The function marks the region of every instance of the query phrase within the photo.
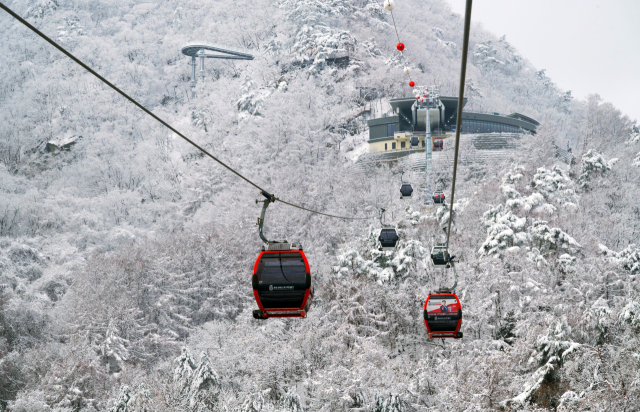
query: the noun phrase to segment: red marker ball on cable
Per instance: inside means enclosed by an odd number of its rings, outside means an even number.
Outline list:
[[[403,43],[399,43],[397,44],[397,48],[399,51],[403,51],[405,46],[404,45]]]
[[[409,85],[410,87],[414,87],[415,86],[415,82],[411,81],[410,80]]]

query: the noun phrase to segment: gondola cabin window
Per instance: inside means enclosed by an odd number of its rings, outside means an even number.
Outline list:
[[[275,253],[273,254],[264,254],[260,260],[256,274],[258,275],[259,284],[305,284],[306,267],[304,261],[300,255],[296,253]]]

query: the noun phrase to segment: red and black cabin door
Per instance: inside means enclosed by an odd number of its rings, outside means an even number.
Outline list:
[[[455,294],[447,293],[442,294],[430,294],[424,304],[424,321],[430,338],[462,338],[462,332],[459,332],[462,319],[462,310],[460,302],[458,298]]]
[[[310,307],[313,296],[312,282],[309,265],[305,255],[301,250],[289,250],[285,251],[262,251],[255,262],[252,278],[252,284],[255,298],[261,313],[261,318],[278,317],[305,317]]]

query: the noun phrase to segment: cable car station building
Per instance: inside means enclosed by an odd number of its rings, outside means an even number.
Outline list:
[[[386,117],[368,120],[369,132],[369,153],[378,152],[390,152],[397,151],[397,158],[425,149],[426,123],[426,110],[429,110],[431,138],[446,137],[448,133],[455,131],[457,117],[458,97],[439,96],[435,106],[429,109],[420,109],[414,97],[392,99],[390,102],[394,115]],[[527,116],[517,113],[507,115],[466,112],[462,112],[461,133],[535,133],[539,122]],[[420,139],[418,147],[411,148],[410,142],[411,136],[416,136]],[[467,101],[466,97],[463,102],[463,108]]]

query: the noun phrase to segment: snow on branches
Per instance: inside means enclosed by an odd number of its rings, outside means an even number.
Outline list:
[[[349,3],[341,0],[280,0],[275,4],[285,10],[288,19],[295,22],[299,22],[312,25],[323,22],[326,17],[333,16],[345,16],[354,10]]]
[[[404,412],[408,411],[408,407],[407,402],[402,399],[399,394],[391,394],[385,397],[378,394],[376,394],[374,404],[371,410],[374,412]]]
[[[476,45],[473,55],[475,59],[475,65],[482,68],[488,68],[504,66],[505,64],[504,62],[494,57],[497,53],[497,49],[493,45],[491,41],[485,41],[487,42],[480,43]]]
[[[213,403],[214,392],[218,390],[220,386],[220,381],[216,372],[212,369],[212,364],[206,353],[202,352],[200,363],[197,364],[187,349],[183,346],[181,355],[174,360],[175,367],[173,375],[173,381],[175,389],[184,401],[184,405],[191,411],[200,411],[209,410]]]
[[[127,385],[122,386],[113,406],[108,412],[117,412],[140,411],[153,410],[150,406],[151,400],[151,394],[144,383],[141,383],[134,391]]]
[[[578,181],[581,188],[588,189],[589,183],[594,177],[601,177],[609,171],[610,171],[613,165],[617,161],[616,157],[608,161],[600,154],[593,150],[589,150],[586,154],[583,155],[582,160],[581,172]]]
[[[632,300],[623,308],[619,315],[619,321],[623,323],[628,325],[637,332],[640,331],[640,301]]]
[[[262,106],[265,99],[270,96],[273,91],[272,89],[261,88],[257,88],[253,80],[247,78],[244,82],[242,89],[243,94],[236,103],[239,112],[243,112],[252,116],[261,116],[260,110],[262,109]]]
[[[555,167],[551,170],[539,168],[533,178],[532,185],[535,191],[528,196],[524,196],[516,189],[516,185],[521,183],[524,171],[523,167],[516,167],[513,171],[509,171],[503,176],[501,190],[505,199],[504,203],[493,207],[483,214],[483,223],[487,230],[487,238],[478,251],[481,256],[500,256],[505,252],[515,252],[521,248],[525,248],[530,261],[536,263],[545,261],[545,256],[550,254],[565,255],[563,259],[568,262],[572,259],[569,254],[577,252],[581,247],[577,241],[559,228],[553,228],[548,226],[546,221],[538,220],[536,216],[545,215],[550,216],[558,209],[548,202],[553,201],[565,207],[571,205],[575,207],[577,197],[572,189],[573,181],[560,169]],[[568,265],[564,265],[562,269],[568,269]]]
[[[34,4],[29,7],[25,13],[25,18],[42,18],[46,16],[51,14],[60,7],[60,2],[57,0],[39,0],[34,2]]]
[[[349,32],[344,30],[335,30],[327,26],[319,25],[312,26],[304,25],[298,31],[293,49],[297,51],[302,58],[314,61],[310,71],[316,71],[320,70],[328,59],[333,59],[346,56],[350,51],[354,50],[357,41],[353,35]]]
[[[557,210],[553,205],[546,203],[544,197],[539,193],[534,193],[527,197],[519,197],[515,196],[515,190],[504,187],[503,192],[506,196],[510,196],[514,197],[506,201],[506,206],[512,209],[519,209],[526,213],[533,212],[543,213],[549,215]]]
[[[377,247],[377,238],[379,230],[371,227],[365,243],[366,247],[359,251],[355,249],[348,249],[338,257],[339,265],[333,268],[333,272],[340,276],[346,276],[351,273],[357,276],[367,276],[382,285],[405,277],[413,270],[419,262],[427,256],[428,252],[418,240],[400,240],[397,249],[393,251],[379,251]]]
[[[626,143],[628,145],[632,145],[640,143],[640,130],[637,126],[633,125],[631,133],[630,131],[629,137]],[[632,165],[638,167],[640,167],[640,152],[638,152],[635,157],[632,161]]]
[[[529,237],[525,231],[526,218],[520,218],[513,214],[511,210],[507,210],[504,205],[501,204],[484,213],[483,218],[483,222],[487,229],[487,238],[478,251],[479,255],[494,255],[510,248],[517,248],[527,242]]]
[[[558,228],[551,228],[547,226],[546,221],[534,221],[529,230],[531,237],[532,243],[538,250],[544,254],[553,252],[558,253],[576,253],[581,247],[576,240]]]
[[[629,135],[629,140],[628,138],[627,144],[633,144],[640,143],[640,130],[637,126],[633,126],[631,131]]]
[[[298,63],[304,66],[310,65],[309,71],[316,74],[325,67],[327,59],[334,59],[346,56],[355,49],[357,40],[348,30],[337,30],[327,25],[327,17],[346,16],[354,11],[352,6],[346,2],[335,0],[326,1],[312,0],[282,0],[276,4],[285,10],[288,19],[299,26],[290,49],[295,51]],[[375,14],[377,7],[368,9]]]
[[[530,364],[537,362],[541,365],[530,377],[524,385],[524,389],[521,393],[514,397],[501,403],[503,407],[518,405],[522,405],[528,402],[536,392],[540,389],[544,383],[562,363],[564,358],[582,345],[567,339],[572,329],[567,325],[567,320],[564,316],[561,320],[557,320],[552,322],[549,327],[546,335],[539,335],[537,339],[534,352],[529,361]]]
[[[640,273],[640,248],[637,248],[635,244],[631,244],[621,251],[617,252],[610,250],[606,246],[601,244],[599,248],[602,254],[610,259],[613,263],[630,272],[630,274],[635,275]]]
[[[376,58],[383,57],[383,55],[379,48],[378,48],[376,40],[373,37],[368,40],[361,43],[364,48],[364,49],[369,56],[372,57]]]
[[[252,394],[247,397],[240,409],[240,412],[259,412],[263,410],[263,406],[265,405],[265,401],[264,397],[262,393],[258,393],[256,394]],[[270,388],[266,392],[270,392]]]
[[[568,339],[571,332],[571,327],[567,324],[567,320],[564,316],[561,320],[556,320],[550,324],[546,335],[538,336],[536,344],[536,352],[528,362],[533,362],[537,360],[540,364],[545,364],[551,361],[562,359],[580,345]]]
[[[441,28],[433,27],[432,30],[436,37],[437,44],[439,44],[442,48],[451,52],[454,56],[457,55],[457,46],[456,42],[444,40],[444,32]]]
[[[436,217],[441,227],[447,226],[449,224],[450,214],[451,209],[449,205],[444,204],[436,210]],[[463,212],[469,201],[465,199],[460,200],[455,202],[453,206],[453,224],[455,224],[457,215],[462,212]]]
[[[386,17],[386,13],[380,2],[376,1],[372,1],[374,2],[369,3],[365,6],[365,10],[367,10],[373,18],[383,21],[384,21]]]
[[[539,192],[544,195],[547,200],[569,208],[575,207],[577,202],[577,196],[573,188],[573,182],[561,168],[554,166],[550,171],[543,167],[537,169],[537,172],[534,176],[532,186]]]

